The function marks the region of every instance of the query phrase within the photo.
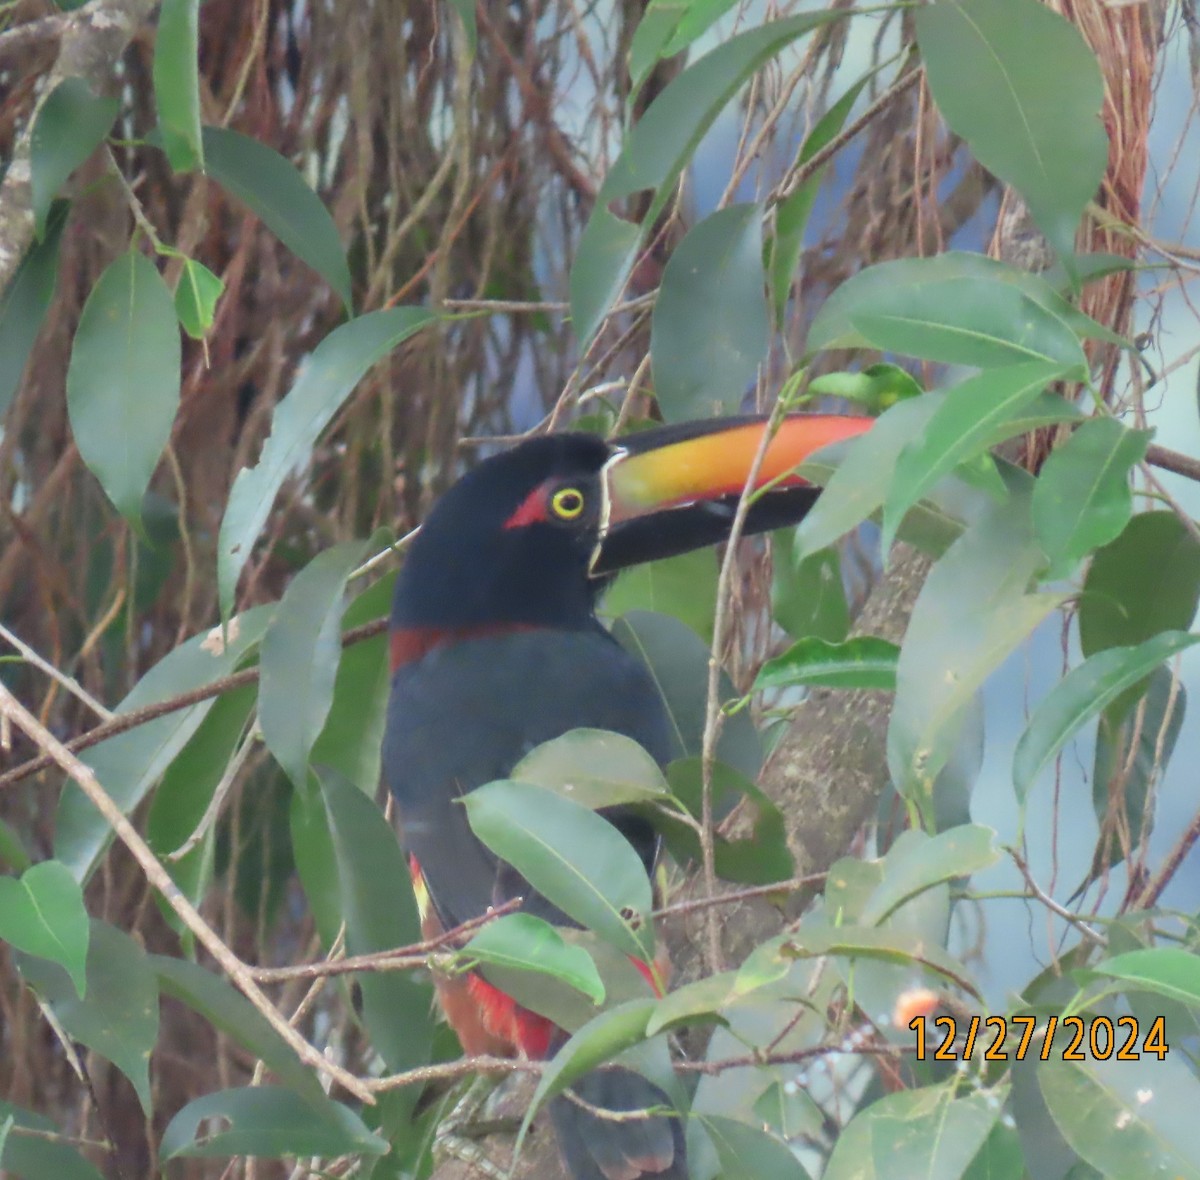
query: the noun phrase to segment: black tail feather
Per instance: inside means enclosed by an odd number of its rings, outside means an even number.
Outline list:
[[[600,1117],[564,1093],[551,1101],[549,1110],[563,1157],[574,1180],[688,1180],[682,1118],[668,1115],[622,1120]],[[595,1071],[573,1084],[573,1093],[593,1107],[616,1112],[633,1112],[659,1108],[672,1109],[672,1104],[664,1092],[640,1074],[619,1067]]]

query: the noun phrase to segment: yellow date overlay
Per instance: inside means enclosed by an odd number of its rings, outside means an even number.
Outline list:
[[[1077,1016],[1037,1018],[1031,1015],[972,1017],[942,1015],[929,1022],[925,1016],[916,1016],[907,1026],[916,1033],[916,1058],[920,1061],[967,1061],[977,1054],[985,1061],[1050,1060],[1057,1044],[1062,1060],[1082,1062],[1089,1059],[1131,1061],[1147,1056],[1163,1059],[1168,1053],[1163,1016],[1155,1017],[1146,1029],[1135,1016],[1120,1016],[1115,1021],[1105,1016],[1081,1017]]]

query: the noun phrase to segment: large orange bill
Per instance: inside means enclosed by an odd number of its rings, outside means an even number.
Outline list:
[[[602,575],[626,566],[712,544],[726,537],[768,422],[762,417],[743,417],[662,427],[620,439],[620,449],[605,469],[607,510],[602,539],[593,561],[593,574]],[[858,416],[796,414],[786,418],[770,442],[754,483],[755,489],[771,488],[750,507],[743,532],[750,534],[798,522],[815,502],[820,491],[795,474],[795,469],[822,448],[866,432],[875,420]]]

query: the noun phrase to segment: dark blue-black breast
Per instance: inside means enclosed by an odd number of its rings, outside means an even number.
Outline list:
[[[661,696],[647,669],[598,626],[584,631],[530,630],[495,634],[446,644],[399,668],[393,678],[383,753],[383,775],[397,805],[403,845],[417,858],[442,921],[448,926],[460,924],[517,895],[526,897],[525,909],[558,924],[569,920],[532,891],[512,869],[502,865],[471,833],[464,808],[453,800],[490,781],[505,778],[520,759],[538,745],[579,726],[611,730],[635,739],[662,765],[680,753]],[[650,871],[657,847],[653,833],[646,821],[617,809],[605,815],[627,835]]]

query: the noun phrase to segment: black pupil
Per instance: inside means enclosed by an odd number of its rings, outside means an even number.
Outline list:
[[[582,505],[582,498],[579,492],[574,490],[561,491],[558,498],[560,512],[571,514],[578,512]]]

